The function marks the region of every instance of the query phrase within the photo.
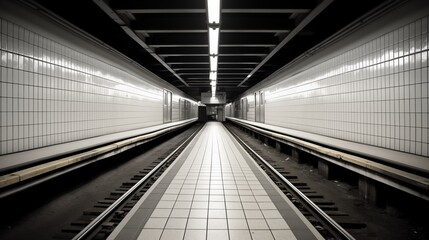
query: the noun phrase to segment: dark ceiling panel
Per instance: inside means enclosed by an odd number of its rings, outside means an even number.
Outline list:
[[[267,0],[248,0],[244,1],[238,0],[229,0],[227,1],[222,1],[222,8],[227,9],[311,9],[315,7],[319,0],[297,0],[289,1]]]
[[[171,13],[167,13],[163,14],[133,14],[135,20],[131,22],[131,28],[135,30],[142,30],[153,29],[151,30],[160,29],[183,29],[181,28],[190,29],[207,29],[206,18],[206,14],[189,14],[181,13],[183,14]]]
[[[199,0],[185,0],[179,1],[165,0],[147,1],[125,0],[111,0],[110,3],[113,8],[118,9],[206,9],[206,2]]]
[[[223,13],[221,17],[221,29],[280,29],[289,30],[293,28],[296,24],[294,20],[289,18],[291,14],[282,14],[260,13],[245,13],[229,14]]]
[[[206,0],[164,0],[148,1],[126,0],[64,0],[60,1],[42,0],[32,0],[121,52],[155,74],[182,90],[198,101],[202,92],[210,91],[209,78],[208,32],[206,6]],[[224,0],[221,5],[222,11],[221,17],[217,91],[226,91],[228,100],[232,100],[238,95],[301,55],[380,4],[384,0],[360,1],[344,1],[336,0],[324,9],[311,21],[298,31],[295,30],[320,4],[330,0]],[[238,86],[253,70],[253,74],[243,85]],[[278,46],[285,38],[290,38],[284,46]],[[277,47],[278,52],[271,53]],[[268,60],[263,60],[272,53]]]

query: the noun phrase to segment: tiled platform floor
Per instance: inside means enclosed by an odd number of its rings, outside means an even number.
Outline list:
[[[226,131],[221,123],[215,122],[209,122],[197,137],[145,195],[109,237],[109,239],[180,240],[200,240],[205,239],[212,240],[242,240],[251,239],[255,240],[316,239],[323,239],[316,231],[280,192],[272,182]]]

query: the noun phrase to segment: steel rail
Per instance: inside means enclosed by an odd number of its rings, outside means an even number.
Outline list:
[[[127,199],[129,197],[144,183],[149,179],[176,153],[186,144],[192,140],[197,133],[199,133],[202,127],[197,130],[172,152],[166,157],[146,175],[141,179],[119,198],[98,216],[94,219],[82,230],[71,240],[82,240],[89,236],[88,235],[92,233],[92,231],[102,223],[102,221],[115,211],[117,207],[124,203]]]
[[[289,135],[278,130],[270,129],[244,122],[240,119],[229,118],[230,121],[237,125],[276,141],[292,147],[296,149],[301,150],[342,168],[346,169],[385,185],[389,186],[422,199],[429,201],[429,180],[426,176],[426,171],[421,168],[417,169],[409,165],[408,166],[397,164],[397,161],[389,161],[388,158],[384,158],[369,154],[355,151],[351,148],[347,148],[341,149],[339,145],[324,146],[322,142],[318,141],[313,143],[310,138],[299,138],[299,136]]]
[[[306,206],[313,214],[317,215],[318,218],[323,221],[325,225],[329,227],[331,231],[333,231],[336,235],[342,239],[355,240],[355,238],[330,217],[306,196],[298,189],[288,180],[264,159],[252,149],[242,140],[234,133],[227,127],[230,134],[247,150],[267,167],[280,179],[286,184],[289,190],[293,191],[294,195],[298,197]]]

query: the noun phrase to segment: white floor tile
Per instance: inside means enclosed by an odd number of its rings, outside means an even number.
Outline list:
[[[221,240],[219,239],[225,240],[229,240],[229,235],[228,230],[210,230],[209,228],[207,236],[207,240]]]
[[[233,209],[231,210],[227,210],[227,217],[230,218],[245,218],[244,211],[240,209]]]
[[[245,210],[244,213],[245,211],[246,218],[251,219],[257,219],[264,218],[264,217],[261,211],[259,210]]]
[[[191,202],[189,201],[176,201],[175,206],[174,204],[174,208],[179,209],[190,209],[191,207]]]
[[[206,239],[206,230],[195,230],[187,229],[185,232],[184,240],[202,240]]]
[[[189,218],[188,221],[186,228],[189,229],[207,229],[207,219],[193,218]]]
[[[283,218],[278,210],[262,210],[262,212],[265,218]]]
[[[270,230],[251,230],[252,239],[255,240],[274,240],[273,235],[272,235]],[[280,239],[276,239],[276,240],[280,240]],[[284,239],[282,239],[282,240],[286,240]]]
[[[208,204],[210,203],[206,202],[192,202],[191,207],[193,209],[208,209]]]
[[[166,229],[185,229],[187,221],[187,219],[185,218],[169,218],[167,221],[165,228]]]
[[[208,214],[208,210],[206,209],[191,209],[189,216],[191,218],[207,218]]]
[[[246,219],[228,219],[228,228],[231,229],[249,229],[249,225],[248,227]]]
[[[151,217],[158,217],[156,218],[165,217],[163,218],[169,217],[170,213],[171,213],[171,209],[154,209],[153,213],[152,213]]]
[[[159,240],[160,237],[162,233],[163,229],[143,229],[139,235],[137,239],[138,240]]]
[[[179,218],[187,218],[189,215],[190,209],[172,209],[170,217]]]
[[[251,236],[249,230],[231,230],[231,229],[229,230],[230,240],[251,240]]]
[[[209,205],[209,209],[225,209],[225,202],[221,201],[223,202],[211,202],[210,200]]]
[[[193,201],[203,201],[208,202],[209,198],[209,195],[194,195]]]
[[[208,222],[208,229],[227,229],[227,223],[226,219],[210,219],[209,217]]]
[[[281,230],[285,230],[290,229],[290,228],[284,219],[280,218],[282,219],[266,219],[267,222],[270,229]]]
[[[253,230],[262,230],[269,229],[269,228],[265,220],[266,219],[247,219],[248,224],[250,229]]]
[[[207,147],[198,148],[188,160],[184,163],[158,204],[140,235],[138,239],[187,240],[266,240],[295,239],[293,234],[266,192],[242,156],[232,153],[235,147],[231,147],[229,143],[225,142],[218,134],[213,134],[203,142]]]
[[[209,209],[209,218],[226,218],[226,210],[222,209]]]
[[[145,228],[164,228],[167,221],[167,218],[149,218],[144,227]]]
[[[275,240],[297,240],[292,231],[290,230],[272,230],[272,234],[274,235]]]
[[[162,234],[160,240],[182,240],[184,235],[184,230],[169,229],[165,229]]]

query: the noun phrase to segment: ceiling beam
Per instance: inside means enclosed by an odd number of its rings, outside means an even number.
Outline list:
[[[206,54],[200,53],[187,53],[189,54],[181,53],[166,53],[164,54],[158,54],[159,56],[164,57],[178,57],[176,56],[185,57],[192,57],[205,56],[209,56],[209,55],[207,52]]]
[[[189,64],[195,62],[201,62],[205,64],[209,64],[209,58],[207,57],[195,56],[185,57],[187,58],[181,57],[171,56],[170,58],[169,56],[167,60],[166,58],[166,62],[170,64],[177,63],[177,62],[181,62],[185,64]]]
[[[255,8],[251,9],[247,8],[243,9],[234,9],[230,8],[232,9],[222,9],[221,12],[224,13],[264,13],[277,14],[296,13],[307,13],[311,11],[311,9],[267,9],[259,9]]]
[[[277,37],[273,36],[273,34],[240,34],[228,33],[220,36],[219,43],[221,46],[230,44],[235,45],[242,45],[246,46],[250,44],[251,45],[276,45],[280,42]],[[155,44],[162,45],[172,45],[170,44],[184,45],[191,44],[204,45],[208,44],[208,34],[177,34],[173,36],[169,34],[155,34],[146,40],[147,45],[151,45]]]
[[[186,13],[190,14],[191,13],[206,13],[206,9],[150,9],[142,9],[144,8],[139,9],[116,9],[115,11],[118,13],[125,14],[129,13],[134,14],[161,14],[180,13],[178,14]],[[249,9],[243,8],[245,9],[221,9],[221,13],[277,13],[281,14],[290,13],[306,13],[310,12],[310,9]]]
[[[290,19],[286,16],[279,14],[272,14],[268,13],[262,14],[257,14],[257,15],[250,13],[240,13],[238,14],[230,14],[222,15],[222,28],[225,29],[284,29],[289,30],[293,29],[296,25],[295,21]]]
[[[208,47],[208,44],[198,44],[188,43],[190,44],[184,43],[180,44],[170,43],[154,43],[152,44],[148,44],[149,47],[153,48],[170,47]]]
[[[268,53],[221,53],[217,55],[220,56],[257,56],[262,57],[268,55]]]
[[[220,32],[223,33],[288,33],[292,30],[286,29],[269,29],[253,28],[248,28],[246,29],[221,29]]]
[[[218,82],[222,82],[226,81],[231,82],[237,82],[237,83],[241,81],[242,78],[238,77],[218,77]],[[189,82],[199,80],[209,81],[207,77],[193,77],[195,76],[187,78],[188,83]]]
[[[218,63],[223,64],[221,63],[227,62],[225,63],[236,62],[242,64],[248,62],[258,62],[258,64],[261,60],[261,58],[256,56],[220,56],[218,62]]]
[[[251,65],[256,65],[260,63],[258,62],[245,62],[243,61],[239,62],[236,61],[232,62],[219,62],[218,64],[222,65],[227,64],[235,65],[237,64],[242,65],[240,64]]]
[[[238,77],[231,77],[219,76],[218,78],[218,82],[219,80],[222,81],[226,80],[230,80],[239,81],[237,82],[241,81],[242,78]]]
[[[141,29],[133,30],[137,33],[149,34],[168,33],[206,33],[209,31],[206,29],[188,29],[182,28],[184,29]],[[288,29],[271,29],[251,28],[247,28],[245,29],[220,29],[221,34],[222,33],[288,33],[292,30]]]
[[[157,50],[157,53],[160,54],[168,54],[172,53],[175,54],[186,54],[190,53],[194,54],[198,53],[199,54],[203,54],[208,53],[208,48],[185,48],[181,47],[179,48],[161,48]]]
[[[247,72],[218,72],[218,75],[246,75],[250,73]]]
[[[110,0],[111,4],[114,9],[170,9],[206,9],[206,5],[205,1],[175,1],[167,0],[145,1],[137,1],[115,0]]]
[[[206,14],[176,14],[172,13],[172,14],[159,15],[155,14],[137,15],[135,16],[136,20],[130,23],[130,27],[135,30],[152,30],[175,29],[207,29],[206,18]]]
[[[189,81],[198,81],[198,80],[207,82],[209,81],[207,77],[190,77],[186,79]]]
[[[208,72],[210,72],[204,69],[196,69],[194,70],[185,69],[178,71],[179,76],[181,74],[186,74],[184,75],[191,74],[207,74],[208,76]]]
[[[195,70],[208,70],[211,68],[207,67],[203,67],[201,68],[174,68],[172,69],[176,71],[180,71]]]
[[[236,70],[244,70],[248,71],[246,70],[250,71],[254,69],[253,68],[237,67],[233,67],[229,68],[218,68],[219,73],[221,71]]]
[[[201,82],[196,83],[192,83],[191,87],[205,87],[209,86],[209,82]],[[228,87],[232,87],[237,83],[234,83],[230,84],[223,84],[221,85],[217,84],[217,87],[221,87],[223,86]],[[240,90],[234,90],[228,89],[229,92],[234,91],[234,92],[238,92]],[[224,92],[223,90],[222,92]]]
[[[275,47],[276,45],[277,44],[269,43],[223,43],[225,44],[220,44],[219,47]]]
[[[142,14],[167,14],[176,13],[180,14],[185,13],[206,13],[206,9],[148,9],[142,8],[136,9],[138,8],[134,9],[116,9],[115,11],[119,13],[123,13]]]
[[[185,61],[181,62],[183,61],[179,62],[169,62],[168,60],[168,64],[171,65],[182,65],[187,64],[191,65],[198,64],[204,64],[209,65],[209,61],[205,62],[187,62]]]
[[[199,73],[193,72],[194,73],[188,72],[184,73],[177,73],[182,76],[195,75],[205,76],[209,76],[209,72],[203,72]]]
[[[209,31],[206,29],[138,29],[140,30],[135,30],[135,32],[139,33],[139,32],[151,34],[158,33],[206,33]]]

